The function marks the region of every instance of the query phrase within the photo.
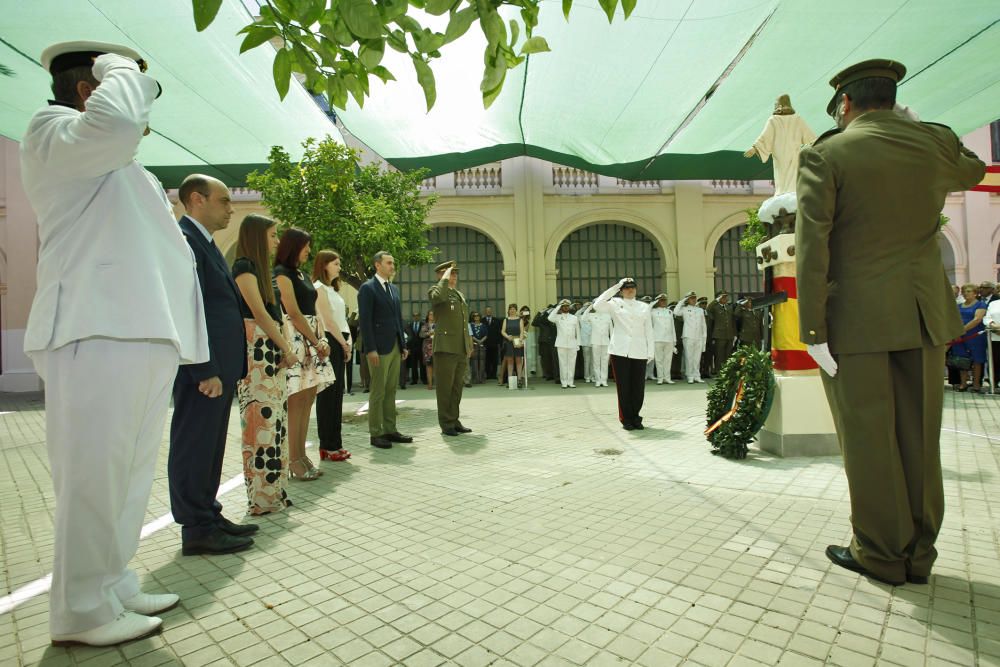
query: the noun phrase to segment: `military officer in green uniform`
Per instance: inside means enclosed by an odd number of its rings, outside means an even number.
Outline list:
[[[460,422],[460,407],[464,386],[464,378],[473,349],[469,328],[469,308],[464,295],[457,289],[458,269],[456,261],[448,261],[436,266],[438,281],[428,292],[435,318],[435,329],[433,341],[433,361],[439,424],[444,435],[452,436],[472,432]]]
[[[731,356],[736,335],[736,329],[733,309],[727,292],[723,291],[718,293],[715,300],[708,304],[706,311],[709,338],[714,367],[712,371],[713,375],[717,375],[721,370],[724,363]]]
[[[736,323],[737,335],[740,345],[745,345],[757,350],[761,348],[763,337],[763,321],[760,313],[752,310],[752,300],[747,297],[738,301],[734,317]]]
[[[827,109],[838,125],[800,152],[797,186],[796,256],[801,340],[823,370],[821,375],[835,423],[849,485],[853,536],[849,546],[829,545],[825,554],[837,565],[889,584],[926,583],[937,554],[934,545],[943,518],[944,498],[939,446],[943,401],[943,372],[946,342],[962,334],[962,328],[938,247],[939,216],[949,192],[966,190],[981,181],[986,167],[946,126],[918,122],[895,105],[896,84],[906,74],[903,64],[888,60],[869,60],[844,69],[830,81],[836,92]],[[871,299],[872,286],[894,298]]]

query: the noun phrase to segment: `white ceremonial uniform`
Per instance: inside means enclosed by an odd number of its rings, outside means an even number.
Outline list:
[[[595,387],[607,386],[608,374],[609,354],[608,350],[612,333],[613,325],[611,316],[607,313],[592,312],[592,306],[589,306],[583,318],[591,326],[592,376]]]
[[[84,632],[113,621],[123,610],[122,601],[139,593],[137,576],[126,566],[135,553],[151,488],[172,385],[179,363],[200,363],[210,358],[204,313],[193,255],[178,226],[160,183],[134,160],[159,85],[140,71],[133,60],[109,53],[95,59],[92,72],[100,84],[86,102],[85,112],[53,105],[34,114],[23,139],[21,157],[24,188],[37,215],[40,242],[36,291],[25,335],[25,349],[46,384],[46,438],[55,495],[54,561],[50,603],[50,628],[53,636]]]
[[[580,324],[580,339],[581,353],[583,357],[584,367],[584,378],[585,382],[591,382],[593,378],[592,363],[592,348],[591,344],[592,328],[591,322],[584,317],[585,309],[581,309],[577,314]]]
[[[596,312],[610,314],[614,325],[610,339],[609,354],[628,358],[648,360],[654,358],[654,344],[651,318],[649,316],[650,306],[637,299],[628,300],[609,296],[618,292],[618,287],[614,286],[595,300],[593,308]]]
[[[651,313],[657,381],[658,384],[673,383],[670,377],[670,370],[672,362],[672,358],[676,348],[676,335],[674,321],[674,314],[670,308],[652,308]]]
[[[575,387],[574,379],[577,353],[580,347],[580,322],[576,315],[569,313],[557,313],[558,305],[548,315],[549,321],[556,325],[557,337],[553,347],[557,349],[561,387]]]
[[[706,347],[707,324],[705,311],[696,305],[677,306],[677,312],[683,319],[683,329],[682,334],[684,358],[684,372],[689,382],[701,382],[700,370],[701,356]]]

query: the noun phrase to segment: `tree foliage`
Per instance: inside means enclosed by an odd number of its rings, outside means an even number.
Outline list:
[[[288,92],[292,72],[304,74],[306,88],[314,94],[326,96],[331,106],[344,109],[350,94],[361,107],[368,95],[370,77],[374,76],[386,83],[396,78],[381,62],[387,47],[409,55],[430,111],[436,99],[436,85],[430,62],[441,55],[440,49],[464,35],[477,21],[487,40],[481,89],[484,107],[489,107],[502,90],[507,72],[521,64],[529,55],[550,50],[545,38],[534,33],[542,0],[264,0],[258,20],[239,31],[246,36],[241,46],[241,53],[279,37],[283,44],[274,57],[273,74],[276,88],[282,100]],[[192,0],[195,25],[200,32],[214,21],[223,0]],[[637,0],[598,0],[610,23],[620,3],[625,19],[634,11]],[[413,8],[434,16],[449,16],[445,33],[437,32],[423,26],[414,16]],[[504,5],[519,8],[520,20],[504,21],[497,10]],[[574,0],[562,0],[563,15],[568,19]]]
[[[358,167],[359,153],[328,137],[320,142],[310,138],[303,143],[304,149],[302,160],[295,164],[282,147],[276,146],[270,151],[268,168],[262,172],[253,172],[247,177],[248,186],[261,192],[261,200],[282,224],[301,228],[312,234],[312,251],[328,248],[338,252],[342,259],[342,279],[356,288],[374,272],[370,260],[376,251],[385,250],[393,255],[398,265],[421,265],[431,261],[434,252],[426,247],[428,226],[425,221],[435,197],[420,197],[419,186],[425,174],[424,169],[406,173],[382,169],[380,162]]]

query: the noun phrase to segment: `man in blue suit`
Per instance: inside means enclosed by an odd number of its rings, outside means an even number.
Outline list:
[[[374,255],[375,276],[363,283],[358,293],[358,309],[362,344],[367,357],[370,375],[370,389],[368,419],[371,446],[384,449],[391,448],[392,443],[412,443],[413,437],[399,434],[396,424],[395,394],[400,375],[400,361],[407,359],[410,351],[406,348],[398,289],[389,282],[395,273],[394,258],[388,252],[380,251]]]
[[[220,180],[200,175],[186,177],[179,190],[179,197],[187,213],[178,223],[195,257],[199,282],[203,297],[210,352],[209,362],[179,367],[173,389],[174,412],[171,423],[168,471],[171,507],[174,518],[182,527],[182,551],[184,555],[232,553],[250,548],[254,541],[248,536],[259,528],[255,525],[238,525],[223,517],[216,497],[220,483],[230,414],[237,382],[247,374],[247,358],[243,320],[240,310],[240,295],[229,266],[212,238],[212,233],[227,228],[232,212],[230,191]]]

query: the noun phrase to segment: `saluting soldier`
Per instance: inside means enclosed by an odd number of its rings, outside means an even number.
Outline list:
[[[752,310],[752,298],[746,297],[737,302],[738,307],[735,312],[736,327],[738,332],[738,338],[740,345],[745,345],[757,350],[761,349],[763,337],[763,322],[761,314]]]
[[[894,111],[897,82],[906,74],[904,65],[890,60],[869,60],[844,69],[830,81],[836,91],[827,108],[838,125],[800,153],[797,189],[796,255],[801,339],[825,373],[821,374],[836,426],[850,491],[853,538],[847,547],[829,545],[825,554],[837,565],[889,584],[926,583],[937,554],[934,545],[943,518],[944,500],[939,445],[943,400],[943,369],[946,343],[963,332],[938,249],[939,215],[948,192],[966,190],[981,181],[986,167],[946,126],[920,122]],[[876,283],[888,294],[905,294],[909,297],[873,301],[869,290]]]
[[[469,311],[467,302],[463,294],[457,289],[458,271],[457,263],[453,260],[437,265],[436,270],[438,281],[428,292],[435,318],[435,326],[433,342],[433,361],[439,424],[444,435],[454,436],[472,431],[460,422],[460,404],[463,394],[465,374],[473,349],[468,325]]]
[[[711,350],[714,365],[713,374],[718,374],[721,370],[722,366],[732,353],[736,331],[734,315],[732,306],[729,302],[728,292],[722,291],[716,295],[716,299],[709,304],[706,310],[709,338],[711,342]]]

